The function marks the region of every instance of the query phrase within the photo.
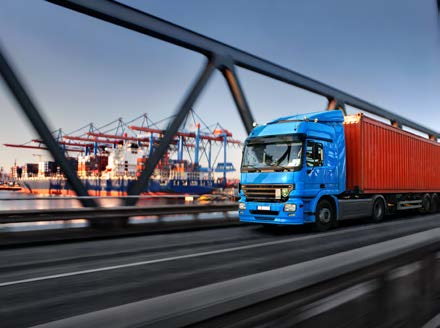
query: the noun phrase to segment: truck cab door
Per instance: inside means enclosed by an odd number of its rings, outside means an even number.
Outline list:
[[[311,140],[306,140],[306,150],[304,166],[304,196],[309,197],[313,197],[317,195],[320,191],[326,188],[326,182],[327,170],[328,168],[325,164],[326,160],[325,156],[324,145],[322,142]]]

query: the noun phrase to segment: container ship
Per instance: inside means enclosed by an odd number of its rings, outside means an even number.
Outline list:
[[[67,156],[91,196],[122,196],[127,195],[127,191],[140,175],[155,148],[164,134],[166,130],[142,126],[126,125],[119,119],[118,131],[124,131],[120,128],[124,126],[134,135],[130,136],[127,132],[119,133],[103,133],[96,129],[91,129],[84,135],[76,136],[59,134],[57,140],[67,155],[76,152],[78,156]],[[216,190],[235,186],[239,180],[229,179],[227,174],[235,171],[233,164],[227,161],[227,150],[229,146],[241,147],[242,143],[233,139],[230,132],[218,126],[211,132],[202,132],[199,124],[195,124],[195,131],[182,130],[177,133],[168,151],[158,164],[143,192],[145,194],[187,194],[198,195],[210,193]],[[36,163],[28,163],[22,166],[13,165],[11,177],[17,182],[24,192],[54,195],[75,195],[67,180],[54,161],[40,161]],[[32,140],[36,145],[23,144],[25,145],[5,144],[5,146],[38,149],[46,149],[40,140]],[[216,161],[219,156],[223,149],[223,161]],[[213,152],[217,153],[213,161]]]

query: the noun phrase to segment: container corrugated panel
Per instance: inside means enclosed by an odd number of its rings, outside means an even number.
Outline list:
[[[344,126],[346,142],[347,167],[347,190],[359,191],[365,193],[371,193],[436,192],[440,191],[440,144],[436,142],[411,133],[373,119],[361,114],[345,116]]]

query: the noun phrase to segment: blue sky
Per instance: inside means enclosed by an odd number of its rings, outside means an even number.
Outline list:
[[[440,132],[440,27],[435,0],[387,0],[354,1],[350,0],[274,1],[226,0],[221,2],[196,0],[177,1],[152,0],[148,1],[123,1],[128,4],[157,16],[257,55],[319,80],[390,110]],[[204,58],[200,55],[164,42],[82,15],[43,1],[1,0],[0,5],[0,42],[15,65],[52,128],[61,128],[68,132],[91,122],[101,125],[121,117],[127,120],[147,112],[156,121],[173,114],[204,62]],[[239,74],[250,105],[258,122],[263,123],[276,117],[325,109],[326,100],[302,90],[239,69]],[[218,122],[233,132],[235,137],[245,139],[245,132],[223,78],[217,72],[195,106],[195,110],[209,123]],[[1,118],[0,143],[22,143],[34,137],[34,133],[1,81],[0,86],[0,112]],[[40,151],[11,149],[0,146],[0,165],[8,169],[16,159],[19,164],[36,160],[33,155]],[[239,153],[235,152],[231,156],[239,162]]]

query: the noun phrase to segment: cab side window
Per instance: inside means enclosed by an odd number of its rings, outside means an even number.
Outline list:
[[[323,144],[312,141],[307,141],[306,159],[306,163],[308,167],[323,166],[324,162],[324,157]]]

